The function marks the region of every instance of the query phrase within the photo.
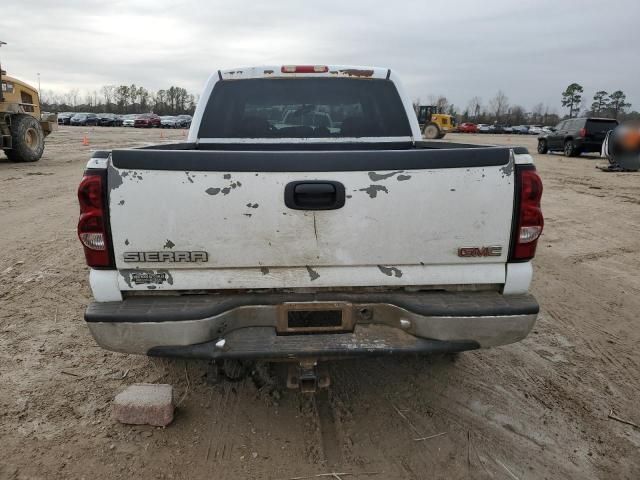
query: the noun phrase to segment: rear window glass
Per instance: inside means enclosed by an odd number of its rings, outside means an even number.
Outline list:
[[[223,81],[216,84],[204,112],[199,133],[199,138],[315,138],[348,137],[386,137],[411,136],[411,130],[402,102],[393,82],[380,79],[310,78],[289,79],[254,79]]]
[[[617,120],[597,119],[599,120],[591,119],[586,122],[586,129],[588,133],[594,133],[605,132],[614,129],[618,124]]]

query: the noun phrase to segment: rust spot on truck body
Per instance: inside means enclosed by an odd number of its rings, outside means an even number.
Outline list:
[[[388,267],[380,265],[378,265],[379,270],[383,273],[388,276],[394,276],[398,278],[402,277],[403,274],[401,270],[396,267]]]
[[[512,157],[509,162],[504,166],[500,168],[501,173],[503,178],[506,176],[510,176],[513,174],[514,166],[514,162]]]
[[[320,277],[320,276],[314,269],[309,266],[305,266],[307,270],[311,281],[313,281]]]
[[[404,172],[403,170],[399,171],[396,171],[385,174],[379,174],[375,172],[368,172],[369,178],[373,181],[378,181],[383,180]]]
[[[368,78],[373,76],[374,74],[374,70],[368,69],[345,69],[338,71],[342,74],[349,75],[347,76],[361,77]]]
[[[379,191],[380,192],[384,192],[388,194],[388,190],[385,186],[381,185],[369,185],[371,186],[365,188],[359,189],[359,191],[363,191],[367,193],[368,194],[370,198],[376,198]]]
[[[107,181],[110,191],[113,191],[117,189],[121,186],[123,182],[123,178],[129,173],[125,171],[121,174],[118,169],[114,168],[110,162],[107,167]]]

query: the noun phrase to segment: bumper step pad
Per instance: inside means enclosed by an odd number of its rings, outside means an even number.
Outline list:
[[[216,346],[216,341],[184,346],[171,346],[155,347],[148,351],[148,355],[152,356],[209,359],[255,359],[255,358],[280,360],[287,359],[312,358],[323,359],[401,354],[422,354],[456,352],[480,348],[476,342],[452,342],[422,339],[397,329],[381,325],[357,325],[353,333],[294,335],[276,335],[275,330],[269,327],[257,327],[245,328],[231,332],[225,338],[224,346],[220,348]]]

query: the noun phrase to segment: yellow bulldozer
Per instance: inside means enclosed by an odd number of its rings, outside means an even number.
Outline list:
[[[50,115],[45,118],[41,115],[39,94],[36,89],[17,79],[7,75],[0,64],[0,146],[10,161],[21,162],[34,162],[39,160],[43,154],[45,137],[57,128],[57,120],[54,115]]]
[[[430,139],[436,139],[443,138],[445,134],[454,130],[455,128],[455,119],[452,115],[444,114],[442,110],[436,106],[432,105],[419,105],[417,113],[419,124],[425,138]]]

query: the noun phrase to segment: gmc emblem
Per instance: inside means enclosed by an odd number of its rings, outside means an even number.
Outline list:
[[[472,257],[496,257],[502,255],[502,246],[488,246],[486,247],[460,247],[458,250],[458,256],[463,258]]]

